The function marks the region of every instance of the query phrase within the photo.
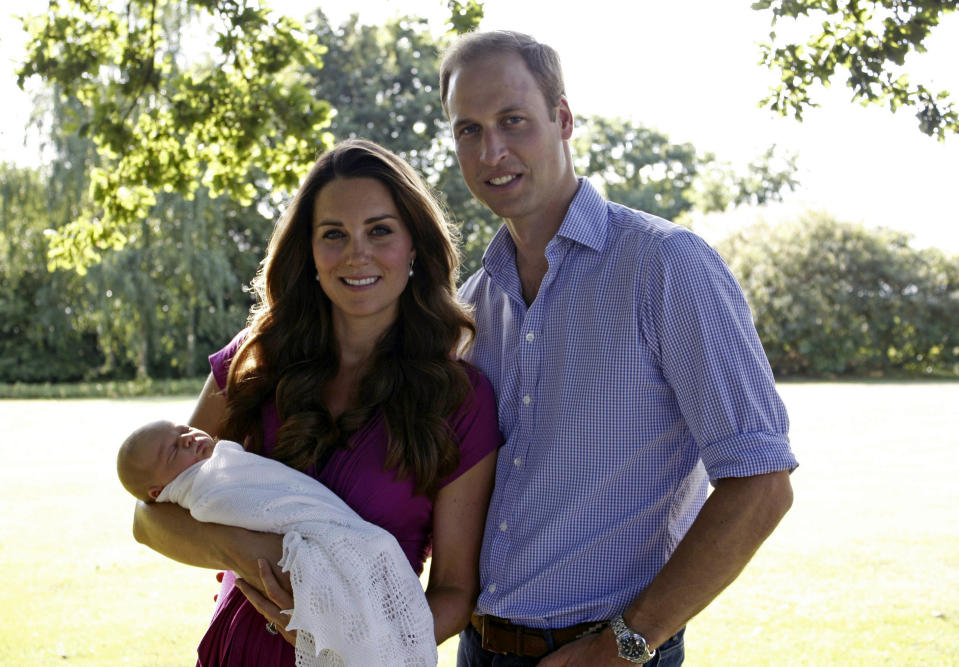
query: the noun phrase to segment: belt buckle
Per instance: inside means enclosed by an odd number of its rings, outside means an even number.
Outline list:
[[[480,615],[481,625],[481,645],[484,650],[500,655],[508,655],[508,651],[503,650],[500,646],[493,646],[490,642],[490,634],[491,625],[489,622],[489,615]]]

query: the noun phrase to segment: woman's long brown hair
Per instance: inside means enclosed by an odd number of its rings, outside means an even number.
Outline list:
[[[404,160],[372,142],[353,140],[341,143],[319,158],[273,232],[264,261],[253,284],[258,303],[251,312],[249,332],[231,364],[227,385],[227,407],[222,436],[244,443],[248,451],[263,452],[262,404],[275,398],[281,423],[272,457],[302,471],[321,460],[334,448],[347,446],[349,437],[379,411],[385,419],[389,437],[386,469],[395,469],[400,479],[412,475],[418,492],[434,496],[441,480],[457,468],[460,451],[446,420],[471,394],[471,382],[463,366],[450,355],[460,342],[475,335],[474,323],[454,295],[458,261],[453,230],[425,182]],[[332,326],[331,303],[316,280],[312,253],[313,205],[321,189],[335,178],[375,178],[387,187],[410,233],[416,253],[415,271],[399,300],[398,318],[379,340],[358,389],[358,406],[334,419],[321,398],[323,387],[337,375],[339,352]]]

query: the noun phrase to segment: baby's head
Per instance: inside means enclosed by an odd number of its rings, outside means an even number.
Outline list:
[[[156,421],[139,428],[126,438],[120,448],[117,459],[117,470],[120,481],[132,495],[146,502],[153,502],[168,483],[193,464],[211,456],[216,442],[206,433],[186,425],[178,425],[168,421]]]

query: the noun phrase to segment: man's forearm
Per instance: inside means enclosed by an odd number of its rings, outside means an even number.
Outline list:
[[[657,647],[674,634],[707,605],[737,577],[762,543],[771,533],[792,504],[792,490],[787,471],[751,477],[723,479],[719,481],[694,522],[670,559],[650,584],[630,605],[624,614],[627,625],[646,639],[651,647]]]
[[[257,586],[259,581],[256,558],[264,558],[275,564],[282,556],[282,537],[274,534],[256,532],[220,524],[199,522],[192,517],[186,509],[172,503],[146,503],[138,502],[135,510],[133,532],[136,540],[169,558],[190,565],[213,569],[228,569]]]

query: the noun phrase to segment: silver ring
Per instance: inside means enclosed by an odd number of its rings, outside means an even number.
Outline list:
[[[278,634],[278,629],[273,621],[269,621],[266,625],[266,631],[272,635]]]

